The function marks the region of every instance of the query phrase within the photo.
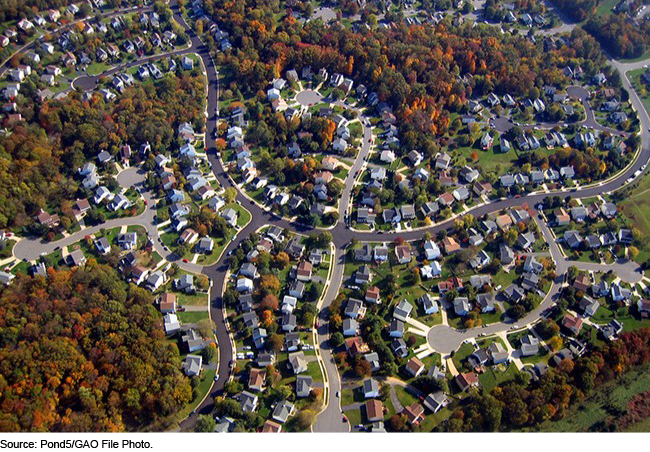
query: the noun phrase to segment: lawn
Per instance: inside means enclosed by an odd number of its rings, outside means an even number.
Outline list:
[[[361,424],[361,414],[360,409],[355,409],[353,410],[349,410],[344,412],[345,416],[347,417],[350,424],[351,425],[356,425]]]
[[[395,385],[394,388],[397,398],[404,408],[409,406],[418,401],[414,396],[407,392],[405,388],[401,386]]]
[[[648,86],[642,81],[641,77],[646,70],[648,70],[644,68],[633,70],[627,72],[628,78],[632,84],[637,94],[642,101],[646,110],[646,111],[650,112],[650,93],[648,93]]]
[[[601,15],[608,15],[612,14],[613,10],[613,9],[619,2],[619,0],[602,0],[596,9],[596,14]]]
[[[207,319],[209,316],[207,311],[194,311],[192,312],[177,312],[179,320],[183,323],[196,323],[203,319]]]
[[[515,365],[511,363],[506,369],[503,364],[488,367],[485,372],[479,375],[479,379],[481,386],[486,393],[490,391],[499,384],[514,379],[518,371]]]
[[[470,343],[463,343],[460,347],[454,354],[452,359],[455,366],[460,372],[463,367],[463,363],[464,359],[474,352],[474,345]]]

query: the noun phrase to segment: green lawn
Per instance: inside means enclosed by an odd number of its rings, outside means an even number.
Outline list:
[[[395,385],[394,388],[397,398],[404,408],[413,404],[418,401],[416,397],[407,392],[405,388],[401,386]]]
[[[209,316],[207,311],[199,311],[197,312],[177,312],[179,320],[183,323],[196,323],[203,319],[207,319]]]
[[[485,392],[488,392],[498,385],[506,381],[514,379],[518,371],[515,365],[511,363],[506,369],[502,363],[500,365],[488,367],[485,372],[479,375],[479,379],[481,386]]]
[[[464,359],[474,352],[474,345],[470,343],[466,343],[461,345],[459,349],[455,352],[452,359],[456,368],[460,371],[463,367],[463,363]]]

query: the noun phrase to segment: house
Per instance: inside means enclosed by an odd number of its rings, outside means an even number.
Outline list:
[[[164,328],[166,335],[172,335],[180,331],[180,323],[176,314],[168,313],[163,318],[164,324]]]
[[[362,301],[354,298],[350,298],[347,302],[345,308],[344,313],[347,317],[355,319],[362,317],[365,312],[365,308]]]
[[[563,236],[564,243],[568,246],[573,249],[579,248],[583,241],[582,236],[577,232],[579,231],[571,230],[565,232]]]
[[[296,352],[290,353],[288,359],[292,372],[296,375],[307,371],[307,362],[303,351]]]
[[[520,346],[521,355],[525,357],[536,355],[539,351],[539,340],[534,336],[530,334],[524,336],[520,339],[521,347]]]
[[[585,295],[582,299],[579,304],[580,309],[581,309],[585,316],[594,316],[600,305],[599,302]]]
[[[411,262],[412,258],[410,246],[411,245],[406,244],[400,245],[395,247],[395,254],[397,261],[401,264],[405,264]]]
[[[222,212],[221,217],[225,219],[227,224],[233,227],[236,226],[237,222],[237,213],[234,209],[230,208],[226,209]]]
[[[478,375],[472,371],[468,373],[460,373],[454,377],[454,380],[461,391],[465,391],[470,388],[479,386],[479,382]]]
[[[352,357],[356,356],[358,354],[363,354],[368,353],[369,349],[368,345],[364,342],[362,338],[357,336],[358,337],[352,337],[345,339],[345,347],[348,354]]]
[[[378,304],[380,303],[380,291],[378,287],[374,286],[367,288],[365,295],[365,301],[369,303],[373,303]]]
[[[518,237],[517,243],[521,248],[525,250],[531,248],[535,241],[535,237],[533,233],[529,231],[529,232],[522,234],[521,233]]]
[[[58,226],[60,224],[60,220],[58,214],[51,215],[47,212],[41,211],[37,217],[38,222],[42,225],[50,228]]]
[[[441,391],[436,391],[438,392],[428,394],[423,402],[424,406],[426,407],[434,413],[435,413],[448,404],[448,400],[446,395]]]
[[[491,293],[481,293],[476,296],[476,304],[480,309],[482,313],[487,313],[495,311],[494,298]]]
[[[252,412],[256,410],[258,403],[258,396],[251,393],[247,391],[243,391],[239,396],[239,401],[241,410],[245,413]]]
[[[570,210],[571,217],[572,217],[574,221],[581,222],[585,221],[586,218],[588,213],[586,208],[583,206],[575,206],[577,207],[572,207]]]
[[[445,251],[445,254],[449,255],[454,253],[460,251],[461,247],[459,243],[453,237],[447,236],[442,240],[442,244]]]
[[[358,268],[354,275],[354,282],[357,284],[365,284],[370,282],[371,276],[370,268],[366,265],[362,265],[362,266]]]
[[[468,358],[468,362],[472,367],[476,368],[484,366],[488,361],[489,357],[486,351],[482,349],[478,349],[471,354]]]
[[[391,348],[394,354],[399,357],[405,358],[408,354],[408,348],[406,344],[402,338],[395,338],[391,343]]]
[[[277,403],[272,413],[272,418],[278,422],[283,423],[287,421],[288,417],[292,415],[294,411],[294,405],[286,400],[284,400],[278,403]]]
[[[420,403],[416,402],[411,405],[406,407],[402,410],[401,414],[406,416],[408,422],[412,425],[418,425],[424,418],[424,408]]]
[[[300,281],[307,282],[311,280],[312,276],[313,265],[308,261],[301,261],[297,268],[296,274],[296,278]]]
[[[581,292],[585,293],[591,285],[591,281],[589,275],[585,273],[583,273],[578,275],[575,279],[573,283],[573,287],[578,291],[583,291]]]
[[[237,281],[236,287],[237,291],[241,293],[245,293],[252,292],[253,288],[253,281],[247,278],[239,278]]]
[[[382,150],[380,154],[380,160],[381,162],[391,164],[396,160],[396,156],[394,152],[390,150]]]
[[[312,377],[308,376],[298,375],[296,378],[296,397],[301,398],[309,397],[313,383]]]
[[[250,372],[249,370],[248,388],[255,391],[262,391],[264,387],[266,378],[266,369],[259,369],[251,368]]]
[[[422,161],[423,157],[421,153],[415,150],[411,150],[407,155],[407,157],[412,166],[419,166]]]
[[[390,323],[388,328],[389,334],[390,337],[395,338],[399,338],[403,337],[404,333],[405,325],[403,321],[393,318]]]
[[[514,262],[514,253],[512,249],[504,242],[499,243],[499,257],[502,263],[505,264],[509,264],[513,262]]]
[[[183,70],[192,70],[194,67],[194,60],[193,60],[188,56],[184,56],[181,61],[181,66]]]
[[[491,262],[491,257],[484,251],[486,250],[481,250],[475,257],[470,259],[470,265],[473,269],[477,270],[487,265]]]
[[[437,303],[435,299],[428,293],[424,293],[419,299],[420,304],[421,302],[422,308],[426,315],[434,314],[440,311]]]
[[[531,273],[525,273],[522,277],[520,285],[524,289],[528,291],[534,290],[538,286],[539,282],[539,278],[536,273],[529,272]]]
[[[81,266],[85,264],[86,260],[82,250],[78,249],[68,254],[68,255],[65,260],[68,265],[71,266]]]
[[[176,311],[176,295],[172,293],[165,293],[160,296],[159,301],[159,309],[162,314],[175,313]]]
[[[186,293],[194,293],[195,289],[193,282],[193,275],[186,274],[174,280],[173,284],[175,289]]]
[[[383,421],[384,417],[384,409],[383,404],[380,400],[376,399],[372,399],[366,401],[364,405],[366,414],[366,418],[368,422],[376,422]]]
[[[524,291],[518,284],[512,284],[506,288],[503,292],[504,297],[512,303],[518,303],[524,299],[525,295]]]
[[[395,306],[393,313],[393,317],[399,320],[406,322],[412,313],[413,307],[407,300],[403,299]]]
[[[531,255],[527,255],[525,260],[524,263],[523,267],[524,271],[529,272],[531,272],[539,274],[543,269],[543,265],[536,260],[535,256]]]
[[[183,368],[185,375],[191,377],[200,375],[202,366],[202,356],[196,355],[187,355],[183,363]]]
[[[639,314],[642,318],[646,319],[650,317],[650,300],[644,299],[639,299],[637,302],[637,307]],[[620,329],[616,334],[622,330],[622,325]]]
[[[562,226],[566,225],[570,223],[570,217],[568,213],[562,208],[561,207],[554,210],[554,214],[556,222],[558,226]]]
[[[413,378],[417,377],[423,373],[425,369],[425,365],[421,360],[416,357],[412,357],[406,364],[405,369],[408,374],[410,374]]]
[[[359,324],[355,319],[349,318],[347,318],[343,320],[343,322],[342,331],[344,336],[355,336],[358,334],[359,330]]]
[[[562,321],[562,326],[568,330],[573,334],[577,336],[580,332],[583,324],[583,320],[578,317],[571,314],[567,313],[564,317]]]
[[[481,139],[481,145],[482,149],[486,150],[491,148],[493,143],[493,138],[489,133],[485,133]]]
[[[462,317],[467,315],[471,309],[468,297],[456,297],[453,301],[453,305],[455,314]]]

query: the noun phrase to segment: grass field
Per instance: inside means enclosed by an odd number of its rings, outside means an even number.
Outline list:
[[[648,85],[644,83],[641,79],[641,75],[648,69],[642,68],[626,72],[628,78],[632,84],[637,94],[642,101],[646,110],[646,111],[650,112],[650,93],[648,93]]]
[[[619,1],[620,0],[602,0],[596,9],[596,14],[606,16],[604,15],[609,15],[613,13],[613,8],[616,6]]]
[[[209,318],[207,310],[205,311],[182,312],[178,312],[177,314],[179,318],[182,323],[196,323],[201,320]]]

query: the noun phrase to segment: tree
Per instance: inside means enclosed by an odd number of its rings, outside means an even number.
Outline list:
[[[213,432],[216,426],[216,423],[213,417],[209,415],[200,415],[197,421],[195,428],[195,432]]]
[[[211,343],[203,349],[202,353],[204,362],[207,363],[212,363],[216,360],[217,356],[217,353],[215,344]]]
[[[276,296],[272,294],[267,294],[269,295],[264,296],[260,304],[261,309],[267,309],[273,311],[277,310],[279,306],[279,302],[277,297]]]
[[[331,233],[327,231],[321,232],[318,236],[316,243],[319,248],[324,248],[328,247],[331,242],[332,242],[333,238]]]
[[[205,338],[208,338],[212,336],[213,328],[213,323],[210,319],[206,318],[207,319],[202,319],[197,322],[197,326],[201,335]]]
[[[224,192],[223,196],[226,203],[229,204],[233,203],[237,195],[237,190],[232,187],[228,187]]]
[[[638,248],[634,246],[630,246],[628,249],[628,256],[630,260],[635,260],[639,254],[639,250]]]
[[[354,372],[356,376],[361,378],[370,376],[372,372],[371,366],[369,362],[364,358],[359,355],[355,356],[354,368]]]
[[[330,344],[333,348],[337,348],[343,344],[344,343],[344,339],[343,335],[339,332],[335,332],[337,333],[332,334],[330,338]]]
[[[284,270],[290,263],[290,259],[287,253],[283,251],[279,253],[274,257],[274,263],[279,270]]]
[[[283,346],[284,341],[282,336],[278,334],[274,333],[269,338],[269,343],[271,347],[272,350],[276,352],[276,353],[281,351]]]
[[[280,289],[280,282],[276,276],[272,275],[262,275],[260,283],[260,287],[263,292],[266,293],[278,294]]]
[[[299,411],[296,417],[296,424],[299,430],[303,431],[309,429],[313,423],[315,419],[315,414],[312,410],[306,409],[302,409],[304,410]]]

